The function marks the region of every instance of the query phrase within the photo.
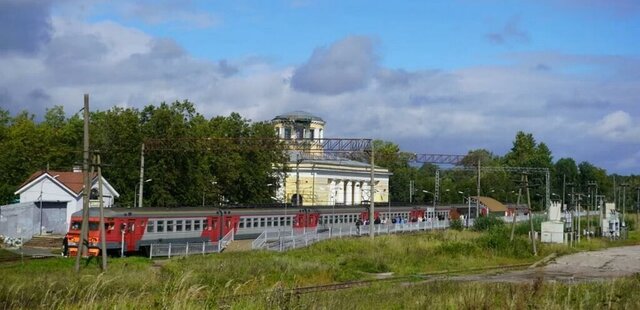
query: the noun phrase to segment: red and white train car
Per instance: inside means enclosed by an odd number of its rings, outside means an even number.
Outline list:
[[[239,216],[231,214],[227,211],[209,208],[151,208],[129,209],[110,208],[104,210],[106,245],[107,251],[128,252],[147,251],[152,244],[200,242],[215,242],[219,240],[231,231],[237,231]],[[89,216],[88,249],[89,255],[96,256],[100,251],[99,209],[91,209]],[[81,231],[82,211],[72,214],[70,229],[65,237],[70,255],[76,255]]]

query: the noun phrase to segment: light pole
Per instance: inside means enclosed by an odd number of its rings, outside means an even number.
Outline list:
[[[202,202],[202,207],[206,206],[205,205],[205,198],[206,188],[203,189]],[[215,181],[211,181],[212,186],[213,185],[215,185],[218,183]]]
[[[43,185],[46,180],[46,178],[42,180],[41,185],[39,200],[40,208],[40,219],[39,223],[40,229],[39,227],[40,235],[42,235],[43,231],[43,207],[42,203],[43,197]],[[50,178],[53,180],[60,176],[58,175],[56,175]],[[47,174],[46,174],[47,176],[49,175]]]
[[[134,190],[134,202],[133,207],[136,208],[136,202],[138,195],[138,188],[139,188],[141,183],[139,182],[138,182]],[[144,183],[147,183],[153,180],[151,178],[146,180],[145,179]],[[140,192],[139,195],[140,195],[139,200],[142,201],[142,192]],[[140,205],[137,206],[140,207]]]
[[[470,197],[465,193],[461,191],[458,191],[459,194],[463,195],[463,202],[465,198],[466,198],[468,202],[468,211],[466,221],[466,226],[469,227],[469,219],[471,215],[470,210],[471,204]]]
[[[435,197],[434,193],[431,192],[427,190],[422,190],[423,193],[431,194],[433,197],[433,206],[435,209]]]

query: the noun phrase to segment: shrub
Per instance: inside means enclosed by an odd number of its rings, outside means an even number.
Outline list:
[[[450,228],[458,231],[462,231],[464,227],[464,226],[461,220],[459,219],[455,219],[450,221]]]
[[[493,216],[482,216],[480,217],[475,219],[473,227],[473,230],[478,231],[487,231],[495,227],[504,227],[505,225],[504,221],[500,218]]]

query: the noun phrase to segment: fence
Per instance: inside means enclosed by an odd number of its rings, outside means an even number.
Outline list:
[[[167,257],[169,258],[177,256],[202,255],[209,253],[219,253],[227,247],[231,241],[233,241],[235,236],[233,230],[232,230],[223,237],[223,238],[216,242],[183,243],[150,244],[149,255],[150,258],[157,257]]]
[[[338,238],[356,236],[364,236],[370,234],[370,229],[374,229],[374,234],[380,235],[407,232],[421,231],[441,229],[445,229],[449,227],[449,220],[441,221],[430,221],[400,224],[390,224],[364,225],[359,227],[347,226],[349,227],[342,226],[330,227],[322,231],[311,231],[301,232],[293,230],[279,231],[264,231],[252,244],[252,249],[264,249],[278,251],[283,251],[296,248],[303,247],[316,242],[333,238]]]

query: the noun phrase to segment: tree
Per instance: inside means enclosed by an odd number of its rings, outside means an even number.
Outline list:
[[[553,166],[551,152],[547,146],[543,142],[537,144],[532,134],[519,131],[516,135],[512,148],[504,157],[505,165],[513,167],[527,167],[550,168]]]

